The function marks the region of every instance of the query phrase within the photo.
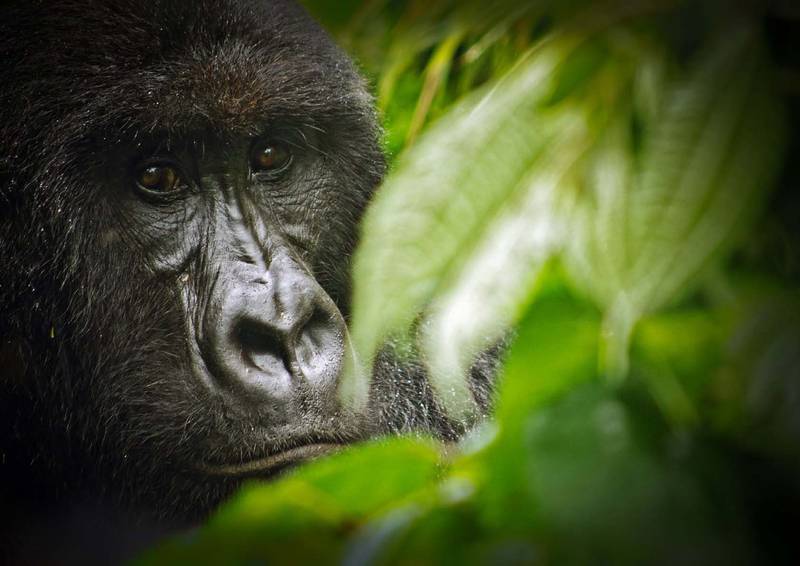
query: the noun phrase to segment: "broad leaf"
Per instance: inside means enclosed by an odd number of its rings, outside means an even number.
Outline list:
[[[406,331],[416,317],[438,294],[451,293],[437,304],[439,313],[450,314],[463,301],[473,302],[487,284],[474,276],[456,292],[451,287],[463,272],[475,274],[492,269],[496,280],[516,252],[521,268],[510,272],[506,303],[512,304],[525,294],[538,267],[547,256],[553,239],[545,225],[533,226],[532,219],[554,222],[557,217],[549,203],[554,187],[564,174],[564,167],[581,148],[580,139],[586,129],[581,112],[542,108],[558,87],[559,74],[577,43],[575,39],[554,38],[526,57],[516,69],[488,91],[469,98],[441,120],[404,158],[379,192],[365,220],[361,247],[356,257],[353,335],[362,355],[369,359],[388,334]],[[456,349],[473,346],[478,338],[473,330],[434,362],[438,366],[432,377],[441,399],[453,416],[464,417],[471,405],[462,374],[463,358]],[[490,335],[495,321],[514,309],[502,304],[490,305],[472,328],[487,327]],[[448,331],[434,321],[429,340],[435,344],[447,339]],[[537,204],[547,207],[535,211],[537,218],[526,217]],[[499,265],[486,263],[500,253]],[[511,250],[498,250],[497,246],[511,245]]]
[[[623,116],[600,148],[594,169],[599,173],[587,176],[588,197],[574,222],[577,231],[566,260],[574,281],[607,311],[603,354],[606,371],[613,377],[623,377],[627,371],[627,352],[633,328],[640,316],[657,310],[690,292],[711,260],[730,248],[737,236],[743,233],[767,196],[782,153],[784,130],[779,105],[770,90],[760,45],[752,32],[740,30],[711,45],[687,78],[667,93],[663,107],[644,128],[644,153],[638,164]]]

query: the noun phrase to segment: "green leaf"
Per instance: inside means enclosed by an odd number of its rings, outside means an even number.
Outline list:
[[[564,210],[567,206],[567,197],[571,195],[568,177],[583,140],[566,139],[552,145],[544,159],[548,164],[548,168],[537,168],[521,181],[521,185],[484,229],[482,239],[452,279],[443,283],[440,293],[432,302],[423,332],[423,347],[434,385],[438,386],[439,394],[446,395],[456,384],[463,383],[476,354],[494,345],[523,314],[522,309],[531,299],[546,262],[559,247],[565,236]]]
[[[686,452],[678,457],[675,446],[680,439],[658,429],[645,434],[659,419],[630,392],[627,396],[616,394],[600,381],[574,388],[564,397],[527,420],[520,450],[525,456],[523,485],[529,499],[536,502],[538,526],[553,562],[559,564],[606,563],[610,564],[675,563],[683,562],[725,564],[747,563],[749,541],[737,516],[737,492],[728,485],[726,462],[713,457],[711,451],[691,468]],[[722,503],[716,501],[703,481],[704,477],[712,478]]]
[[[142,564],[209,563],[248,563],[254,560],[300,563],[328,562],[343,551],[344,535],[368,519],[433,487],[441,473],[441,460],[437,444],[417,439],[397,438],[353,447],[342,453],[308,465],[277,482],[269,484],[252,483],[219,511],[201,531],[170,541],[143,558]]]
[[[643,125],[644,152],[640,160],[634,153],[635,144],[631,138],[633,116],[620,111],[614,125],[605,134],[586,178],[587,196],[578,209],[573,222],[575,236],[565,259],[573,281],[607,311],[603,349],[604,371],[612,378],[621,378],[627,373],[629,343],[638,319],[669,304],[692,290],[711,261],[730,249],[762,207],[780,162],[785,134],[779,103],[771,92],[761,46],[752,32],[740,29],[711,44],[686,78],[667,91],[661,111],[639,115],[652,121]]]
[[[697,277],[715,254],[728,248],[737,235],[742,234],[768,195],[782,155],[785,131],[780,106],[771,92],[761,46],[752,32],[740,29],[713,44],[694,69],[687,81],[673,90],[648,144],[641,171],[631,195],[630,239],[634,260],[629,269],[629,287],[635,303],[645,312],[651,312],[672,301],[697,281]]]
[[[390,438],[355,447],[339,455],[305,467],[292,477],[293,481],[304,482],[327,494],[333,501],[354,516],[364,516],[382,511],[387,504],[396,504],[412,494],[433,485],[442,472],[442,460],[439,446],[436,442],[415,438]]]
[[[556,287],[543,291],[543,297],[532,305],[520,325],[516,338],[507,358],[501,379],[496,414],[499,422],[506,427],[519,423],[528,415],[580,382],[596,377],[600,322],[599,313],[590,305],[578,301],[564,292],[563,288]]]
[[[663,313],[644,318],[638,326],[632,345],[632,364],[637,374],[645,380],[651,394],[664,415],[675,425],[682,426],[697,424],[700,412],[699,402],[721,361],[722,345],[729,326],[707,311],[693,310],[682,310]]]
[[[534,302],[519,327],[519,333],[510,351],[500,383],[496,412],[499,429],[499,438],[478,457],[492,472],[484,491],[481,511],[491,525],[515,524],[519,527],[527,524],[536,518],[536,504],[526,487],[528,481],[524,474],[524,463],[527,458],[523,446],[527,423],[537,414],[576,386],[596,378],[600,316],[592,306],[577,301],[565,293],[562,287],[544,288],[541,298]]]
[[[362,355],[369,360],[388,333],[406,332],[417,315],[435,298],[449,293],[438,305],[439,312],[449,313],[462,300],[472,301],[486,284],[482,274],[488,269],[496,282],[504,276],[497,269],[519,260],[521,270],[509,278],[509,302],[496,311],[492,305],[464,334],[463,343],[469,348],[482,327],[492,334],[496,319],[507,318],[514,310],[514,302],[525,296],[539,266],[548,255],[554,238],[532,222],[543,220],[558,222],[555,206],[539,212],[536,217],[526,217],[532,207],[554,201],[554,187],[560,183],[567,168],[584,147],[585,122],[580,109],[541,108],[558,84],[559,67],[577,43],[574,39],[559,38],[544,44],[494,87],[461,103],[442,119],[406,155],[378,193],[364,223],[362,243],[355,260],[355,286],[352,334]],[[433,385],[453,417],[461,418],[470,410],[470,398],[460,370],[464,365],[451,349],[433,364],[453,371],[433,371]],[[434,322],[430,340],[438,343],[447,332]],[[463,292],[453,288],[464,272],[477,275],[464,281]],[[491,263],[499,253],[500,265]]]

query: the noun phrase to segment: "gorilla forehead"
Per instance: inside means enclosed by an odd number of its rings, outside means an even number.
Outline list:
[[[57,113],[61,119],[51,122],[57,136],[63,140],[106,131],[146,131],[163,130],[175,133],[194,130],[252,134],[275,119],[302,119],[304,124],[324,128],[326,124],[350,119],[361,120],[371,113],[371,100],[356,71],[319,27],[295,4],[281,0],[255,1],[205,0],[194,2],[176,2],[161,0],[100,0],[89,3],[83,2],[12,2],[3,7],[0,28],[14,25],[13,42],[0,39],[0,54],[7,63],[3,68],[3,103],[25,107],[28,123]],[[97,45],[97,37],[113,45]],[[61,124],[70,124],[72,131],[61,129]],[[57,48],[50,44],[59,37]]]

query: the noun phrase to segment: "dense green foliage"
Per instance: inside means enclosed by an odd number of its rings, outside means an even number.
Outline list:
[[[800,426],[800,303],[797,291],[797,247],[778,206],[785,201],[791,98],[779,83],[775,52],[764,38],[765,15],[705,4],[688,7],[669,2],[439,2],[373,0],[369,2],[305,2],[358,59],[374,82],[393,168],[367,216],[356,262],[352,331],[357,348],[367,360],[388,336],[413,342],[425,358],[438,399],[453,418],[471,420],[475,414],[465,378],[474,356],[516,328],[500,377],[494,421],[479,424],[459,445],[445,448],[423,438],[382,439],[299,469],[275,484],[250,486],[197,533],[170,542],[144,558],[144,562],[412,564],[657,562],[746,563],[782,560],[789,518],[797,514]]]

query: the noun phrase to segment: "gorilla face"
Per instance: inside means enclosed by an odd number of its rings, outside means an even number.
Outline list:
[[[113,277],[118,289],[109,299],[109,326],[100,333],[95,321],[71,349],[74,357],[85,360],[99,354],[89,369],[97,376],[90,396],[103,399],[96,416],[130,407],[116,436],[138,462],[173,468],[193,488],[198,478],[233,478],[252,474],[265,475],[294,460],[323,451],[329,446],[357,439],[364,433],[363,418],[339,406],[337,385],[349,347],[344,316],[333,296],[346,297],[345,265],[353,247],[355,223],[371,184],[341,174],[339,164],[325,156],[336,149],[336,140],[324,140],[326,127],[274,120],[254,128],[253,134],[189,133],[166,142],[170,136],[156,134],[146,143],[121,142],[92,184],[99,188],[96,207],[88,206],[99,241],[82,259],[91,278],[77,285],[93,294],[86,298],[95,305],[82,310],[94,319],[100,306],[93,290],[111,287],[108,277]],[[118,375],[113,399],[99,382]],[[119,280],[137,283],[134,289],[119,289]],[[98,336],[108,337],[108,351],[96,342]],[[139,258],[137,269],[129,265],[130,257]]]
[[[213,0],[193,2],[111,0],[48,3],[27,1],[7,3],[0,12],[0,200],[5,201],[0,217],[0,305],[5,375],[0,376],[3,486],[56,485],[63,496],[99,497],[160,517],[196,518],[210,510],[247,476],[268,476],[283,467],[389,427],[386,406],[359,414],[338,403],[337,386],[350,349],[347,332],[348,264],[356,242],[358,221],[385,168],[370,99],[352,65],[302,10],[284,1]],[[409,404],[420,405],[420,386],[415,380]],[[384,390],[375,399],[397,398]]]

